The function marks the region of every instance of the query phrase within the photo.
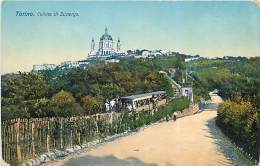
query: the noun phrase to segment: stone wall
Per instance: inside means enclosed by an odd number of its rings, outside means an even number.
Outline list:
[[[177,118],[180,118],[186,116],[192,115],[198,112],[199,110],[199,103],[195,103],[197,104],[193,104],[189,106],[190,107],[183,110],[184,111],[179,111],[175,113],[177,114],[175,114]]]

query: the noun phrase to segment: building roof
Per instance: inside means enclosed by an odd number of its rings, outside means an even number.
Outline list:
[[[108,31],[106,26],[105,30],[105,34],[102,35],[100,39],[101,40],[113,40],[111,35],[108,34]]]
[[[114,40],[111,38],[113,37],[108,34],[103,34],[100,39],[101,40]]]
[[[151,98],[153,95],[166,94],[166,91],[158,91],[154,92],[141,94],[128,96],[122,97],[121,98],[121,99],[132,100],[144,99]]]

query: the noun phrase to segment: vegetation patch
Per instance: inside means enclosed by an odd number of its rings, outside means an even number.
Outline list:
[[[250,101],[246,101],[244,100],[240,97],[236,97],[233,101],[229,100],[227,100],[219,106],[218,110],[217,123],[217,124],[228,137],[239,146],[241,147],[256,160],[257,160],[259,156],[258,155],[260,147],[260,115],[259,110],[258,110],[254,107]]]

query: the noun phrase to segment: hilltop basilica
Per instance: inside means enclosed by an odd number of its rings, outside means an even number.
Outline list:
[[[88,57],[91,58],[108,58],[114,56],[120,56],[125,54],[121,51],[121,46],[120,39],[118,38],[116,46],[116,51],[113,47],[113,43],[114,44],[112,36],[108,34],[108,30],[106,26],[105,31],[105,33],[101,36],[99,42],[99,47],[97,51],[95,48],[95,42],[93,38],[92,39],[91,46],[91,50]]]

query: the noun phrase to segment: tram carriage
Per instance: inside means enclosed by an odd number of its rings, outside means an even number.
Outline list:
[[[162,105],[166,104],[167,100],[167,95],[166,91],[155,91],[157,92],[146,93],[142,94],[134,95],[123,97],[120,98],[120,102],[122,110],[134,111],[138,112],[139,111],[147,111],[155,109],[161,105]]]

